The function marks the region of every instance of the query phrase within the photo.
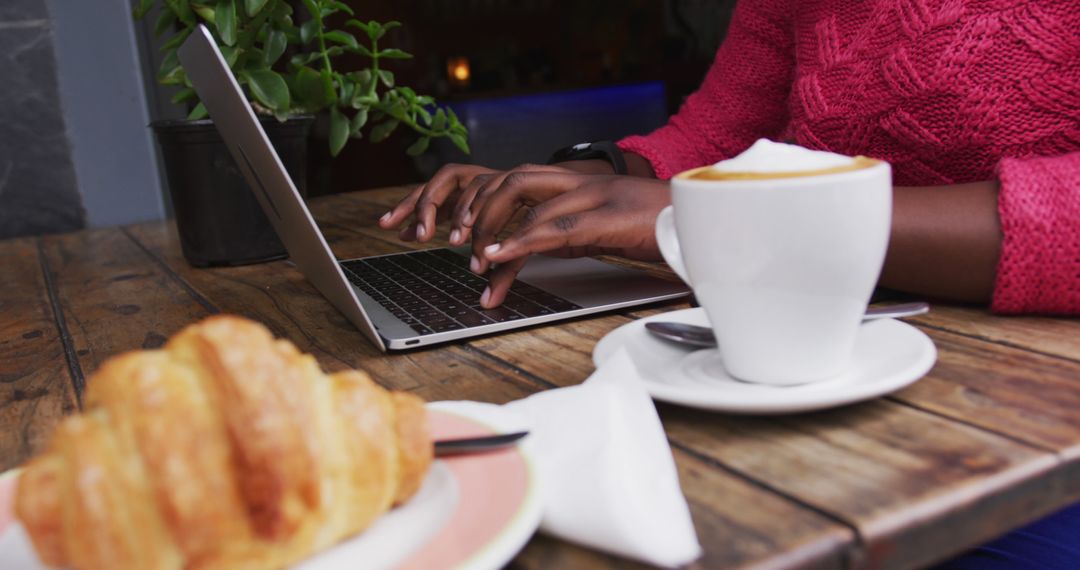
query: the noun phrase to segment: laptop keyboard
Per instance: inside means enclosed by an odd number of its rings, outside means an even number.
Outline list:
[[[446,249],[435,249],[380,257],[340,262],[346,276],[352,283],[419,334],[436,333],[580,309],[578,305],[522,282],[514,281],[503,305],[492,309],[483,309],[478,300],[488,282],[466,268],[466,258]]]

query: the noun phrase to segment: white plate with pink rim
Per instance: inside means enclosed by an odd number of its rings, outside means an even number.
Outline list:
[[[491,569],[503,567],[520,551],[539,525],[542,507],[536,469],[525,445],[494,452],[439,459],[433,465],[421,489],[409,502],[384,515],[366,531],[304,561],[293,568],[305,570],[329,570],[363,568],[425,569],[430,568]],[[13,515],[13,494],[19,473],[15,469],[0,476],[0,569],[47,569],[38,560],[26,534]],[[485,416],[483,424],[450,403],[429,405],[433,435],[436,439],[479,436],[514,431],[521,427],[513,419]]]
[[[893,319],[882,319],[863,322],[857,336],[851,365],[845,373],[830,379],[794,386],[774,386],[738,381],[715,365],[717,349],[692,349],[660,339],[647,332],[643,325],[650,321],[669,321],[706,326],[710,324],[703,308],[692,308],[650,316],[624,325],[612,331],[599,341],[593,351],[593,360],[597,367],[621,348],[625,348],[636,368],[637,379],[656,400],[702,409],[742,414],[784,414],[824,409],[853,403],[885,395],[917,381],[931,369],[936,360],[936,349],[929,337],[915,327]]]

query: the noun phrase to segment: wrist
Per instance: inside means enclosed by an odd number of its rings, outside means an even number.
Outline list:
[[[610,175],[615,173],[613,165],[609,161],[602,159],[588,159],[557,162],[552,164],[581,174],[602,175]],[[641,155],[625,151],[624,156],[628,175],[645,178],[657,178],[650,162]]]
[[[589,159],[585,160],[577,160],[558,162],[552,164],[569,170],[583,174],[606,175],[610,175],[615,173],[614,168],[610,162],[602,159]]]
[[[628,175],[646,178],[657,178],[651,163],[644,156],[631,152],[624,152],[624,157],[627,164]]]
[[[599,160],[605,160],[610,166],[610,172],[620,176],[628,173],[623,151],[613,142],[609,140],[600,141],[579,143],[556,150],[547,161],[548,165],[568,162]]]

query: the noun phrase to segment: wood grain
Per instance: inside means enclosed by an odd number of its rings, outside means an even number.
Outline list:
[[[170,336],[188,324],[212,313],[192,297],[118,227],[45,237],[42,250],[55,274],[57,297],[82,370],[88,380],[106,359],[126,351],[157,348]]]
[[[362,201],[371,204],[380,208],[379,216],[400,202],[400,200],[415,188],[416,186],[408,185],[390,187],[356,192],[341,195],[347,199],[357,201]]]
[[[674,455],[679,469],[679,475],[704,552],[703,556],[688,567],[694,569],[768,567],[787,567],[809,569],[838,569],[844,567],[843,551],[854,541],[854,533],[846,527],[792,503],[684,452],[676,451]],[[553,539],[538,535],[510,567],[535,569],[560,568],[591,568],[605,569],[646,568],[650,566],[618,558],[607,558],[597,552],[574,546],[559,548]]]
[[[850,528],[797,504],[680,449],[676,448],[674,453],[684,494],[689,502],[694,521],[705,555],[693,565],[698,568],[736,568],[757,565],[768,559],[770,565],[805,568],[842,568],[845,562],[842,552],[853,546],[855,535]]]
[[[926,378],[889,398],[822,412],[780,417],[743,417],[703,412],[667,405],[659,406],[705,554],[692,568],[754,568],[922,567],[1080,499],[1080,323],[1070,319],[995,316],[976,308],[942,305],[912,321],[927,332],[939,348],[939,362]],[[220,310],[259,320],[312,355],[328,370],[362,367],[387,387],[412,391],[429,400],[458,399],[504,402],[550,388],[578,384],[592,373],[591,352],[598,338],[635,318],[687,307],[685,303],[648,307],[392,355],[377,352],[287,261],[237,268],[193,269],[183,259],[171,224],[154,223],[0,243],[0,448],[0,468],[16,464],[38,447],[61,416],[77,408],[77,383],[119,350],[154,347],[187,323]],[[431,244],[404,243],[376,226],[376,219],[404,195],[404,187],[316,199],[310,206],[336,256],[348,258],[444,244],[445,224]],[[641,565],[546,537],[536,537],[510,566],[520,568],[637,568]],[[654,273],[671,276],[661,264],[636,264]]]
[[[1080,502],[1080,362],[978,340],[964,335],[944,331],[926,330],[939,349],[938,362],[930,375],[892,397],[898,401],[1053,452],[1062,464],[1060,476],[1064,503]]]
[[[561,322],[558,326],[542,326],[471,340],[471,345],[530,375],[540,378],[554,386],[566,386],[579,384],[595,370],[591,357],[592,349],[598,339],[617,327],[632,321],[625,316],[608,314],[602,316]]]
[[[918,567],[935,561],[935,556],[987,540],[1006,529],[1052,511],[1061,499],[1057,457],[1002,437],[904,406],[880,400],[824,412],[778,417],[740,417],[694,411],[664,405],[660,409],[670,438],[676,446],[683,446],[856,528],[864,550],[853,554],[853,561],[876,567]]]
[[[1073,318],[1060,318],[1033,316],[1006,316],[994,315],[982,308],[940,304],[933,306],[929,313],[912,319],[913,323],[963,334],[977,339],[1063,357],[1080,363],[1080,320]]]
[[[31,239],[0,241],[0,328],[0,471],[12,468],[29,458],[44,445],[56,424],[66,415],[77,409],[78,404],[41,266],[36,241]]]
[[[931,375],[894,395],[897,400],[1059,453],[1065,459],[1080,459],[1080,363],[1019,349],[984,342],[950,332],[929,330],[928,333],[939,350],[939,357]]]
[[[384,205],[367,200],[356,198],[357,194],[349,194],[310,202],[309,208],[336,256],[340,259],[346,259],[366,255],[365,242],[372,240],[381,242],[385,248],[382,252],[387,253],[447,246],[449,228],[444,223],[437,226],[435,236],[431,242],[419,243],[414,241],[406,242],[397,238],[397,231],[380,229],[376,221],[388,210]],[[369,193],[361,192],[360,197]]]

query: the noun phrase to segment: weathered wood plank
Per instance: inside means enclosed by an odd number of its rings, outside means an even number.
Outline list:
[[[756,565],[805,568],[842,568],[845,563],[845,551],[853,546],[854,532],[849,528],[792,502],[675,447],[674,453],[683,489],[690,506],[697,531],[705,553],[695,566],[702,568],[734,568]]]
[[[1080,498],[1080,417],[1076,416],[1080,329],[1075,321],[1043,318],[1002,318],[966,307],[940,306],[919,319],[940,347],[940,362],[927,378],[887,400],[785,418],[742,418],[660,406],[706,555],[695,567],[871,565],[885,567],[922,566]],[[317,356],[325,368],[362,367],[391,387],[413,390],[428,399],[463,398],[501,402],[553,386],[577,384],[592,372],[590,352],[597,339],[629,318],[609,315],[391,356],[380,354],[286,262],[228,269],[194,270],[185,264],[170,226],[151,224],[131,228],[133,239],[113,229],[43,239],[42,252],[51,269],[62,318],[69,324],[76,367],[89,373],[116,351],[157,345],[178,328],[219,308],[256,318]],[[77,404],[33,241],[0,243],[0,401],[0,425],[19,427],[0,436],[0,459],[10,466],[40,443],[54,423]],[[311,206],[337,256],[354,257],[418,247],[376,227],[375,220],[404,193],[400,188],[316,200]],[[629,562],[539,537],[514,562],[519,567],[637,567]],[[638,317],[671,309],[648,308],[631,313]],[[855,529],[862,547],[851,551]]]
[[[854,534],[850,529],[717,468],[687,453],[677,450],[674,454],[683,490],[687,498],[700,542],[704,550],[703,556],[688,567],[697,569],[758,567],[820,569],[844,568],[844,551],[854,541]],[[640,564],[560,542],[538,535],[519,556],[512,567],[534,569],[561,568],[620,569],[649,567]]]
[[[894,395],[898,400],[1060,453],[1065,459],[1080,458],[1080,363],[986,342],[949,332],[927,330],[939,351],[938,361],[930,375]]]
[[[979,339],[1022,348],[1032,351],[1060,356],[1080,362],[1080,320],[1075,319],[1032,316],[1004,316],[994,315],[985,309],[955,305],[934,305],[928,314],[913,318],[911,322],[967,335]]]
[[[541,378],[557,386],[566,386],[579,384],[595,370],[591,358],[591,352],[597,340],[612,330],[632,320],[616,313],[602,316],[567,321],[555,326],[542,326],[473,340],[469,343],[478,349],[494,356],[514,367]]]
[[[1055,452],[1062,462],[1063,497],[1065,503],[1080,501],[1080,380],[1080,362],[979,340],[959,334],[927,329],[939,350],[938,362],[930,375],[893,396],[895,400]]]
[[[379,253],[385,253],[444,246],[447,238],[447,231],[445,227],[440,227],[437,232],[435,242],[421,244],[397,240],[397,232],[384,230],[377,226],[377,219],[387,211],[381,206],[362,200],[353,199],[354,193],[329,197],[312,201],[308,205],[323,234],[334,253],[340,260],[372,254],[370,242],[373,240],[381,243]]]
[[[88,379],[105,360],[119,353],[131,350],[157,348],[170,336],[191,322],[212,314],[193,297],[120,229],[108,228],[47,237],[42,240],[47,261],[54,272],[58,298],[81,368]]]
[[[62,343],[53,312],[36,242],[31,239],[0,241],[0,328],[0,451],[0,472],[15,467],[38,451],[47,441],[55,425],[66,415],[76,410],[78,406]]]
[[[395,205],[405,196],[416,187],[412,185],[399,186],[368,190],[353,192],[341,195],[348,197],[348,199],[364,201],[381,209],[376,219]]]
[[[728,417],[663,407],[687,493],[694,509],[699,531],[715,540],[719,532],[701,520],[716,521],[735,540],[749,540],[745,545],[712,550],[707,560],[739,564],[780,560],[760,557],[751,547],[757,523],[739,531],[741,511],[752,511],[756,503],[742,504],[733,512],[720,509],[729,496],[752,497],[755,490],[774,502],[777,510],[802,513],[792,517],[801,527],[802,552],[815,552],[807,560],[834,561],[837,550],[828,540],[844,540],[845,528],[796,503],[809,506],[858,528],[867,550],[848,562],[896,565],[921,564],[1019,524],[1057,505],[1064,488],[1060,478],[1045,475],[1057,462],[1052,455],[947,419],[894,403],[880,402],[823,413],[773,420]],[[467,344],[388,356],[378,353],[286,262],[243,268],[195,270],[185,265],[170,229],[159,225],[132,227],[131,234],[198,293],[223,309],[255,317],[316,355],[327,369],[355,366],[369,369],[379,380],[392,387],[414,390],[429,399],[458,398],[498,401],[518,398],[545,386],[579,383],[593,369],[588,355],[595,340],[627,319],[614,315],[475,340]],[[317,200],[312,207],[336,253],[342,257],[387,253],[416,245],[398,243],[393,234],[374,227],[374,220],[386,210],[367,199]],[[536,560],[558,560],[573,547],[545,548],[543,540],[527,550],[517,562],[526,566]],[[584,558],[570,554],[566,559],[623,567],[623,563],[586,552]],[[958,359],[955,375],[973,379],[978,372],[969,360]],[[945,522],[929,526],[916,523],[928,515]],[[824,531],[809,524],[816,517],[825,522]],[[742,475],[733,476],[713,465],[713,461]],[[774,489],[797,501],[782,498],[764,489]],[[1054,434],[1040,434],[1044,445]],[[539,549],[547,558],[531,557]],[[951,382],[951,371],[939,380]],[[1027,364],[1016,360],[1014,371]]]
[[[680,445],[713,459],[735,471],[852,525],[858,530],[863,549],[852,561],[873,567],[896,568],[924,566],[950,554],[982,542],[1062,506],[1060,461],[1050,454],[944,418],[882,400],[823,412],[770,418],[736,417],[660,406],[670,439]]]

